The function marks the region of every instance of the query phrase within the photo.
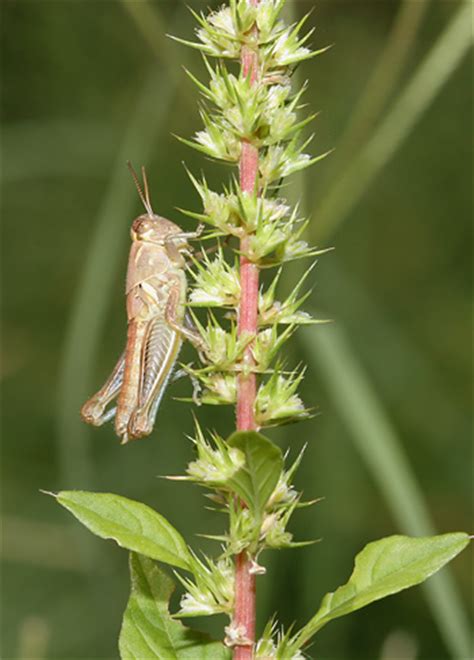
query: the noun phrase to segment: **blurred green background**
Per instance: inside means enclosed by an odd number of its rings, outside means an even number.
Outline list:
[[[173,398],[190,392],[189,383],[178,382],[169,389],[152,438],[120,449],[111,427],[90,430],[80,423],[78,411],[83,400],[102,384],[125,340],[124,284],[130,221],[141,208],[124,161],[147,164],[155,210],[191,228],[174,207],[198,209],[198,201],[181,163],[198,173],[202,168],[216,188],[229,171],[206,161],[175,140],[170,133],[189,136],[200,127],[194,89],[181,67],[203,72],[199,55],[165,38],[166,32],[192,39],[193,21],[182,2],[50,1],[8,0],[2,3],[2,167],[3,262],[2,613],[3,658],[117,658],[117,636],[129,589],[126,552],[89,535],[39,489],[98,489],[142,500],[166,515],[197,547],[211,547],[195,534],[218,532],[224,520],[203,508],[205,501],[195,487],[158,480],[157,475],[178,474],[191,457],[191,409]],[[295,483],[309,497],[326,497],[317,507],[297,513],[291,528],[297,538],[323,538],[316,546],[266,556],[268,577],[259,579],[260,625],[276,610],[283,624],[307,621],[323,595],[348,579],[354,555],[369,541],[393,533],[427,534],[436,531],[472,530],[470,442],[471,375],[470,274],[472,43],[470,3],[430,0],[288,2],[288,15],[296,17],[316,5],[308,23],[318,26],[312,44],[335,46],[299,69],[296,76],[311,83],[306,100],[318,111],[313,152],[337,148],[331,156],[290,183],[287,193],[312,215],[310,241],[337,249],[321,258],[312,276],[310,306],[318,316],[336,323],[303,330],[289,349],[288,359],[309,364],[302,395],[320,414],[308,422],[270,432],[272,437],[294,456],[306,442],[309,446]],[[329,625],[311,651],[319,659],[418,659],[470,658],[468,599],[473,585],[468,551],[437,579]],[[200,422],[225,434],[233,428],[232,410],[200,409]],[[290,266],[282,289],[292,287],[305,263]],[[219,631],[225,620],[194,622]],[[190,2],[194,9],[205,9],[208,3]]]

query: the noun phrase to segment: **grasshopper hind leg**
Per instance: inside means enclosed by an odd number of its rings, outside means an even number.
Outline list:
[[[85,422],[95,426],[100,426],[109,421],[115,416],[116,409],[115,407],[106,411],[108,404],[116,398],[121,388],[123,382],[125,362],[125,352],[120,357],[111,374],[101,389],[87,401],[84,404],[81,409],[81,417]]]
[[[152,431],[159,405],[174,368],[175,362],[181,346],[181,337],[160,317],[150,323],[143,347],[141,359],[142,369],[142,375],[137,405],[130,417],[128,428],[128,439],[135,439],[149,435]]]

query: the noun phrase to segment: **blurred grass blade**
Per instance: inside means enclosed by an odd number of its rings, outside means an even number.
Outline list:
[[[0,547],[0,556],[3,562],[15,564],[30,564],[37,567],[54,571],[65,571],[83,574],[90,572],[90,568],[82,555],[77,545],[76,526],[72,525],[55,524],[21,516],[3,514],[2,519],[2,543]]]
[[[174,83],[178,82],[182,83],[183,75],[183,63],[176,59],[177,44],[165,36],[168,31],[168,25],[162,18],[156,6],[147,0],[138,1],[132,0],[121,0],[122,5],[140,32],[154,54],[160,59]],[[195,107],[196,101],[193,87],[188,84],[180,84],[177,88],[177,93],[181,98],[183,102],[191,107]],[[179,13],[181,19],[192,16],[190,12],[185,12],[181,9]],[[177,32],[182,32],[182,20],[174,24],[180,28]],[[182,54],[186,49],[180,48]],[[176,30],[170,29],[173,35]]]
[[[167,47],[167,41],[161,37],[167,33],[167,27],[166,22],[162,20],[160,12],[155,10],[155,7],[147,0],[143,0],[139,2],[135,0],[121,0],[121,4],[140,31],[154,54],[158,56],[167,67],[171,75],[177,70],[176,63],[171,61],[171,55]]]
[[[374,301],[367,289],[353,272],[349,273],[333,253],[324,265],[325,284],[318,293],[320,308],[333,308],[332,313],[341,323],[347,321],[346,332],[354,333],[358,327],[357,342],[353,347],[377,388],[382,388],[385,402],[396,405],[402,400],[406,400],[406,373],[410,370],[410,391],[416,394],[413,404],[404,407],[404,418],[423,432],[435,446],[444,444],[447,433],[454,433],[466,437],[470,422],[469,417],[447,381],[439,371],[439,365],[430,358],[425,346],[421,347],[399,325],[394,325],[389,312],[381,300]],[[429,416],[419,416],[419,407],[429,406],[438,411],[436,419]],[[396,369],[381,369],[380,365],[388,354]],[[334,308],[341,292],[345,292],[342,304]]]
[[[397,14],[393,22],[393,26],[362,93],[355,106],[351,109],[350,120],[328,165],[330,171],[336,173],[344,162],[353,155],[357,147],[366,141],[367,137],[371,134],[391,94],[397,85],[413,46],[416,41],[416,36],[429,4],[429,0],[401,0]]]
[[[340,175],[324,199],[320,207],[315,208],[313,215],[318,218],[317,237],[319,243],[335,230],[361,198],[374,179],[407,137],[420,117],[427,109],[469,50],[473,42],[473,33],[471,21],[472,3],[465,0],[460,6],[446,28],[414,74],[394,104],[392,109],[382,122],[371,138]]]
[[[21,658],[39,660],[48,657],[48,648],[52,633],[51,626],[44,616],[29,615],[22,620],[20,624],[18,638],[18,653],[16,657]]]
[[[2,185],[43,177],[92,176],[102,175],[107,165],[107,157],[116,139],[115,132],[110,122],[55,118],[29,119],[6,124],[2,129]]]
[[[420,488],[401,443],[363,369],[354,356],[342,330],[334,326],[310,332],[306,329],[300,330],[299,336],[305,349],[308,361],[321,375],[335,405],[355,444],[402,532],[414,536],[429,536],[434,534],[434,527]],[[446,570],[424,585],[428,602],[443,638],[453,657],[460,658],[469,658],[470,642],[469,628],[463,608],[450,573]]]
[[[416,637],[414,633],[409,633],[404,630],[395,629],[393,632],[389,633],[384,642],[381,650],[381,654],[379,660],[398,660],[402,658],[405,660],[416,660],[418,653],[418,646],[416,642]]]

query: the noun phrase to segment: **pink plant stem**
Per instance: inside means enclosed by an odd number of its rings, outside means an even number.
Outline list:
[[[234,647],[233,660],[250,660],[253,656],[253,644],[255,640],[256,600],[256,591],[255,576],[251,571],[251,561],[244,550],[236,558],[234,627],[238,628],[248,642]],[[258,266],[244,256],[249,251],[250,243],[249,234],[241,238],[240,247],[241,253],[240,266],[241,297],[239,311],[238,332],[255,335],[258,327],[258,303],[259,273]],[[241,431],[256,429],[255,412],[256,388],[256,375],[252,370],[254,361],[250,345],[245,352],[243,360],[244,368],[238,379],[236,414],[237,429]],[[253,194],[258,186],[259,153],[257,148],[245,139],[242,144],[240,164],[240,184],[242,191]],[[256,83],[258,76],[258,50],[245,45],[242,49],[241,62],[243,76],[249,76],[251,83]],[[258,4],[258,0],[252,0],[253,4]]]

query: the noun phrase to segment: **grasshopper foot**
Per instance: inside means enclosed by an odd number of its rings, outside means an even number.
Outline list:
[[[100,426],[106,421],[104,413],[104,406],[100,400],[96,399],[96,397],[91,397],[82,407],[80,413],[82,418],[85,422],[94,426]]]
[[[137,409],[132,414],[128,426],[127,432],[130,439],[138,439],[150,435],[153,429],[153,424],[146,412],[143,410]]]
[[[130,438],[128,431],[128,425],[129,419],[128,415],[124,415],[123,411],[119,410],[115,417],[115,432],[118,437],[121,438],[121,443],[126,444]]]

